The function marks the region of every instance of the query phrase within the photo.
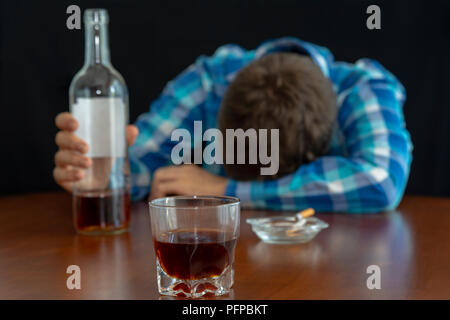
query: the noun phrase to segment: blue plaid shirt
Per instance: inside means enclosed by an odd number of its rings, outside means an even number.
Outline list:
[[[256,49],[248,51],[236,45],[225,45],[217,49],[212,57],[201,56],[189,67],[166,86],[160,97],[151,104],[150,111],[141,115],[135,123],[140,132],[136,142],[130,149],[132,196],[135,200],[144,198],[149,194],[152,176],[156,169],[163,166],[171,165],[171,148],[179,142],[170,140],[173,129],[184,128],[193,133],[194,121],[202,121],[203,131],[209,128],[217,128],[217,117],[220,104],[226,90],[238,71],[252,61],[268,53],[283,51],[307,53],[332,82],[337,96],[338,117],[328,154],[308,164],[300,166],[295,172],[276,180],[244,182],[229,180],[225,195],[240,197],[243,206],[281,210],[298,210],[308,207],[321,211],[349,212],[358,213],[375,212],[395,208],[402,197],[409,173],[412,146],[409,133],[406,129],[402,109],[405,98],[405,90],[399,81],[376,61],[362,58],[353,64],[334,61],[332,54],[325,48],[290,37],[265,42]],[[224,175],[223,165],[203,165],[203,168],[214,174]]]

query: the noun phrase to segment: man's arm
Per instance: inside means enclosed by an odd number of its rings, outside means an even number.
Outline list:
[[[201,109],[207,95],[207,92],[202,83],[201,74],[201,70],[197,64],[193,64],[172,81],[168,83],[159,98],[152,103],[150,107],[150,111],[139,116],[135,123],[139,130],[139,134],[134,145],[129,150],[129,155],[131,175],[131,183],[132,187],[131,191],[133,200],[138,200],[142,199],[149,194],[154,172],[159,168],[173,164],[171,160],[171,155],[172,149],[179,141],[171,141],[171,135],[173,130],[179,128],[183,128],[192,133],[194,121],[198,120],[202,120],[203,113]]]
[[[191,132],[195,120],[202,120],[203,115],[202,106],[208,92],[208,87],[203,84],[208,80],[208,74],[202,72],[202,58],[195,63],[167,85],[158,99],[151,105],[150,112],[142,114],[137,120],[135,126],[129,125],[127,129],[127,139],[128,145],[132,145],[129,149],[129,157],[131,173],[132,195],[133,200],[141,199],[148,195],[154,172],[158,168],[172,164],[171,159],[172,147],[179,141],[171,141],[172,131],[177,128],[184,128]],[[74,133],[78,125],[77,120],[68,112],[57,115],[56,124],[61,131],[56,135],[56,142],[60,149],[55,156],[55,164],[54,175],[55,181],[65,189],[71,192],[73,183],[81,180],[85,169],[92,165],[91,159],[83,155],[88,149],[87,144],[79,139]]]
[[[253,52],[247,52],[238,46],[234,45],[224,45],[216,50],[213,56],[209,57],[203,56],[199,57],[195,63],[167,85],[160,97],[151,105],[150,112],[143,114],[137,119],[136,124],[140,133],[135,144],[130,150],[130,163],[132,183],[132,199],[137,200],[147,196],[154,181],[158,190],[152,190],[153,197],[171,194],[189,194],[203,191],[190,187],[192,183],[183,184],[184,188],[178,189],[181,184],[163,179],[166,173],[170,174],[173,170],[158,170],[161,179],[154,179],[154,173],[160,168],[172,165],[171,156],[172,149],[179,141],[171,141],[171,134],[174,129],[182,128],[187,129],[193,136],[194,121],[204,120],[208,126],[208,120],[215,119],[217,111],[214,104],[209,100],[217,100],[228,81],[228,77],[252,59]],[[192,181],[202,178],[209,177],[210,184],[201,185],[210,193],[213,191],[208,187],[221,179],[210,174],[197,174],[196,168],[192,166],[180,166],[189,177],[195,171],[195,177]],[[168,188],[164,194],[164,190],[164,186]],[[168,183],[163,186],[163,180]],[[177,190],[172,190],[175,184]],[[207,100],[209,107],[205,107]],[[178,176],[186,176],[182,174]]]
[[[411,141],[404,122],[402,108],[405,96],[403,87],[397,80],[377,63],[361,59],[353,72],[349,72],[349,65],[335,66],[334,75],[339,80],[338,97],[339,112],[338,124],[344,137],[347,156],[325,156],[309,164],[301,166],[295,173],[273,181],[255,182],[245,182],[229,181],[226,191],[227,195],[239,196],[243,203],[254,207],[275,209],[298,210],[309,206],[321,211],[341,211],[358,213],[367,212],[378,212],[396,207],[401,199],[407,181],[411,159]]]

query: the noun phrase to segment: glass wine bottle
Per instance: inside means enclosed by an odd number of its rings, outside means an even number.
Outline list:
[[[74,185],[73,196],[74,226],[79,233],[90,234],[120,233],[128,229],[130,213],[129,186],[129,169],[125,129],[128,122],[128,90],[123,77],[111,66],[108,39],[108,12],[103,9],[86,9],[84,15],[85,39],[85,64],[74,77],[69,88],[70,111],[77,120],[79,124],[75,134],[89,144],[89,150],[87,156],[92,159],[92,166],[85,170],[82,180]]]

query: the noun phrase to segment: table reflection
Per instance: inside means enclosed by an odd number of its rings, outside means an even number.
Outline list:
[[[409,225],[400,212],[392,212],[388,213],[366,216],[330,214],[318,214],[317,217],[329,223],[330,227],[324,230],[309,243],[290,245],[283,245],[267,244],[261,241],[249,241],[249,245],[245,250],[246,256],[242,259],[249,259],[248,263],[255,266],[255,272],[266,273],[272,277],[281,272],[286,276],[297,277],[295,271],[314,278],[316,283],[321,282],[329,286],[343,289],[354,286],[365,286],[367,277],[366,269],[370,265],[378,265],[381,269],[381,283],[382,289],[390,289],[395,296],[401,298],[413,284],[411,279],[415,268],[414,257],[414,244]],[[256,238],[255,234],[251,232],[252,239]],[[348,276],[350,270],[355,271]],[[346,275],[346,277],[339,277],[339,275]],[[371,290],[367,290],[369,296]]]
[[[76,235],[74,238],[72,264],[77,264],[81,267],[82,281],[82,287],[90,289],[84,291],[94,294],[91,298],[100,299],[109,299],[121,296],[126,296],[131,294],[132,288],[130,269],[129,265],[132,260],[132,250],[131,237],[129,233],[113,236],[88,236]],[[111,284],[114,284],[114,290],[111,290]]]

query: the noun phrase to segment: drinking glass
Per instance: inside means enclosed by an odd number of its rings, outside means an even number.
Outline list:
[[[238,198],[230,197],[200,196],[175,196],[156,199],[149,203],[152,234],[156,258],[157,281],[160,294],[174,296],[196,298],[207,296],[220,296],[228,293],[233,284],[234,278],[234,255],[236,243],[239,234],[240,216],[240,202]]]

